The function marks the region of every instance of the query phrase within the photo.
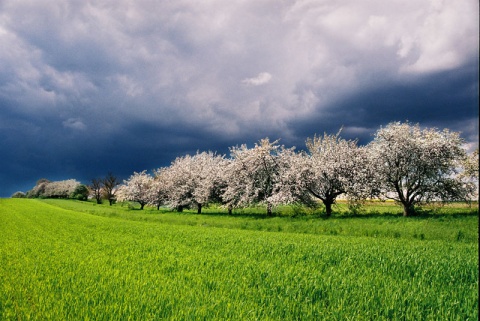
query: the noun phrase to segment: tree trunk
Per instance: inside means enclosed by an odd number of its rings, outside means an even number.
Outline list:
[[[228,208],[228,214],[231,215],[232,215],[232,210],[233,210],[231,205],[229,205]]]
[[[324,203],[326,210],[326,215],[327,217],[331,217],[332,212],[332,208],[333,202],[334,201],[326,200],[322,203]]]
[[[267,205],[267,216],[269,217],[273,216],[272,209],[272,205],[273,204],[269,203]]]
[[[140,210],[143,210],[144,208],[145,203],[141,202],[140,201],[140,206],[141,204]]]
[[[405,217],[412,216],[414,213],[414,208],[411,204],[405,203],[403,205],[403,216]]]
[[[197,214],[201,214],[202,206],[202,204],[198,203],[197,206]]]
[[[177,208],[177,212],[183,212],[183,207],[184,206],[180,205],[178,206],[177,206],[176,210]]]

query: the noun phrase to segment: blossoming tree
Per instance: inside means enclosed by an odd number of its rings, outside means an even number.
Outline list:
[[[278,141],[271,141],[267,138],[261,140],[252,148],[248,148],[245,144],[240,146],[230,148],[231,156],[231,160],[225,171],[227,186],[223,195],[224,202],[231,208],[246,206],[257,204],[265,204],[267,207],[267,215],[271,217],[273,206],[290,201],[287,195],[281,187],[282,181],[281,176],[282,170],[286,165],[286,159],[285,155],[293,152],[293,149],[287,149],[283,146],[278,145]]]
[[[131,175],[129,179],[124,181],[124,184],[120,186],[117,192],[117,199],[120,201],[127,201],[138,202],[141,207],[139,208],[143,210],[145,205],[149,203],[150,199],[150,190],[153,183],[153,177],[145,172],[147,171],[143,171],[139,173],[135,172]]]
[[[447,129],[441,131],[434,128],[427,128],[423,129],[417,124],[394,122],[377,130],[374,139],[369,145],[371,153],[371,164],[375,167],[378,195],[384,198],[395,200],[403,206],[403,215],[408,216],[414,214],[416,205],[426,202],[439,200],[443,201],[466,200],[472,192],[472,184],[464,181],[458,175],[458,171],[467,154],[462,146],[463,142],[458,132],[452,132]]]
[[[209,203],[215,197],[214,193],[222,171],[222,166],[225,161],[224,157],[212,152],[197,152],[196,156],[187,155],[183,157],[178,157],[171,165],[168,169],[169,175],[171,181],[168,198],[170,205],[180,211],[185,207],[193,206],[197,207],[197,211],[200,215],[203,206]]]

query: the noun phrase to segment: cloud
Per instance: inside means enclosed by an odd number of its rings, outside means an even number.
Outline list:
[[[258,86],[266,84],[272,79],[272,75],[270,73],[266,72],[260,72],[256,77],[252,78],[248,78],[243,80],[242,83],[248,85]]]
[[[116,169],[127,174],[155,164],[167,164],[176,154],[201,148],[228,151],[229,145],[255,141],[263,136],[281,139],[286,144],[302,145],[307,134],[336,131],[344,124],[345,132],[366,137],[378,126],[393,120],[425,121],[430,124],[459,128],[468,121],[464,137],[478,137],[478,127],[472,126],[478,119],[478,75],[471,74],[478,69],[478,2],[473,0],[446,1],[422,0],[414,2],[369,0],[361,2],[351,0],[239,1],[117,1],[77,2],[51,1],[46,5],[37,1],[7,0],[0,3],[0,146],[5,152],[0,167],[5,168],[26,150],[34,150],[37,163],[50,163],[59,165],[40,168],[27,160],[16,163],[32,176],[44,176],[42,170],[59,172],[93,173]],[[66,162],[89,153],[95,161]],[[94,170],[85,169],[85,164],[90,164]],[[113,154],[119,161],[111,162]],[[11,169],[12,176],[20,170]]]
[[[79,119],[75,118],[70,118],[62,122],[62,124],[65,128],[69,128],[77,130],[84,130],[86,129],[86,125]]]

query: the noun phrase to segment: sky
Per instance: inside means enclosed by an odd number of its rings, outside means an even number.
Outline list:
[[[59,180],[74,178],[87,185],[93,177],[103,177],[109,172],[125,180],[135,171],[150,170],[169,165],[176,157],[208,150],[228,155],[229,147],[246,143],[249,147],[262,138],[278,139],[287,147],[304,148],[306,138],[325,133],[337,133],[343,126],[342,137],[368,143],[377,129],[393,121],[418,123],[422,126],[460,131],[470,150],[478,146],[479,58],[479,5],[477,0],[389,0],[204,0],[200,1],[106,0],[93,1],[81,0],[0,0],[0,197],[10,197],[15,191],[29,191],[40,178]]]

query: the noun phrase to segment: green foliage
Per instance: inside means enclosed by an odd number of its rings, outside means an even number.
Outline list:
[[[468,215],[441,213],[425,217],[405,218],[381,213],[352,217],[344,216],[327,220],[305,216],[279,216],[269,219],[259,215],[239,214],[232,216],[212,212],[201,215],[189,213],[169,213],[148,209],[142,212],[117,205],[113,207],[91,203],[61,200],[0,199],[0,319],[70,320],[75,319],[173,319],[352,320],[457,320],[478,319],[478,215]],[[318,229],[325,228],[327,233],[297,233],[313,222],[319,222]],[[247,225],[245,231],[233,225],[232,221]],[[356,235],[364,231],[372,235]],[[256,227],[270,231],[256,231]]]
[[[87,186],[82,184],[79,184],[72,193],[71,192],[70,198],[79,200],[84,201],[88,200],[89,190]]]

